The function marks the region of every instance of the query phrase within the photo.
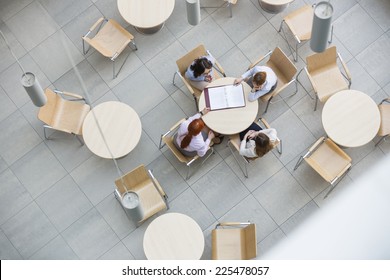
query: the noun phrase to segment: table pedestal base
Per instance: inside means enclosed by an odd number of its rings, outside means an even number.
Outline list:
[[[150,35],[156,33],[163,28],[163,27],[165,23],[165,22],[161,24],[154,27],[148,28],[144,28],[136,27],[134,26],[135,29],[140,33],[146,35]]]
[[[261,0],[258,0],[259,4],[263,10],[269,13],[277,14],[278,13],[282,12],[289,4],[290,3],[284,4],[272,4],[266,3]]]

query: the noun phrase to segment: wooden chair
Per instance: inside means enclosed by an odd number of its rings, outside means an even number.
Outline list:
[[[295,89],[294,93],[289,96],[285,97],[286,98],[290,97],[295,94],[298,90],[297,83],[294,77],[297,72],[297,68],[295,66],[282,50],[278,46],[274,50],[269,52],[265,55],[261,57],[249,66],[247,70],[252,68],[261,62],[268,57],[269,58],[265,65],[271,68],[275,73],[278,79],[277,86],[273,91],[260,97],[260,100],[267,103],[266,108],[263,113],[264,114],[266,113],[270,104],[272,99],[277,95],[287,88],[290,84],[295,83]]]
[[[386,101],[386,103],[390,103],[390,98],[386,98],[382,100],[378,106],[380,112],[381,118],[381,124],[377,135],[381,137],[381,139],[374,145],[376,146],[380,144],[390,133],[390,104],[384,104]]]
[[[188,80],[185,76],[185,73],[194,60],[202,56],[208,55],[204,45],[201,44],[176,61],[178,69],[174,74],[173,79],[173,84],[181,90],[181,88],[175,84],[175,78],[177,74],[194,98],[197,110],[199,110],[198,105],[198,100],[201,94],[200,90],[192,86]],[[225,77],[227,77],[221,65],[216,60],[213,66],[217,71],[213,71],[214,75],[213,80],[220,78],[219,72]]]
[[[248,260],[257,257],[257,248],[256,225],[252,223],[227,222],[225,223],[219,223],[216,228],[212,230],[212,260]]]
[[[191,167],[199,158],[199,160],[203,158],[197,155],[193,157],[189,157],[182,154],[176,147],[173,141],[174,141],[174,137],[181,123],[185,121],[185,119],[182,119],[179,121],[173,126],[169,129],[169,131],[162,135],[161,136],[159,145],[159,149],[161,149],[166,145],[171,151],[178,160],[183,163],[188,167],[186,175],[186,180],[188,180],[192,174],[190,173],[191,169]],[[214,152],[213,148],[210,145],[208,152],[206,152],[210,154],[203,156],[206,157],[202,160],[201,165],[211,156]]]
[[[145,165],[141,165],[119,178],[115,180],[116,189],[114,193],[116,197],[127,214],[126,210],[122,202],[123,195],[129,192],[134,192],[138,195],[139,199],[142,216],[140,218],[138,225],[157,213],[161,211],[169,208],[167,196],[159,183],[153,175],[151,170],[146,170]]]
[[[248,173],[247,166],[250,162],[254,161],[260,157],[251,158],[248,158],[244,156],[238,155],[238,158],[235,152],[239,153],[240,149],[240,144],[241,142],[239,134],[235,134],[230,136],[229,135],[229,140],[227,144],[233,156],[241,170],[246,178],[248,178]],[[277,140],[272,143],[274,149],[276,147],[279,154],[282,154],[282,140],[278,138],[277,139]],[[264,124],[265,128],[269,129],[271,127],[270,126],[266,120],[262,118],[260,118],[257,123],[260,127],[261,125],[260,121]],[[244,165],[244,169],[241,165],[240,162],[239,157],[243,159]]]
[[[49,129],[61,131],[74,135],[83,146],[84,142],[78,137],[82,135],[82,126],[86,116],[90,110],[90,105],[74,101],[86,101],[83,97],[74,93],[64,92],[47,88],[44,93],[47,97],[47,103],[42,107],[40,107],[38,114],[38,119],[45,123],[43,126],[44,130],[44,135],[46,139],[50,139],[47,135],[46,130]],[[62,96],[69,98],[69,99],[62,98]]]
[[[350,169],[352,160],[348,155],[329,138],[321,137],[309,150],[307,153],[299,158],[294,168],[295,171],[304,159],[318,174],[331,184],[331,188],[324,197],[325,199],[336,186],[339,181],[343,178]]]
[[[283,35],[282,37],[284,38],[294,58],[294,61],[297,61],[298,57],[298,47],[301,42],[310,40],[311,36],[313,18],[314,14],[314,8],[310,5],[305,5],[299,9],[294,11],[283,18],[279,28],[278,33],[282,31]],[[283,28],[284,23],[288,28],[292,34],[295,40],[295,56],[294,51],[292,46],[291,46],[286,34]]]
[[[306,88],[300,83],[299,78],[300,74],[304,69],[313,88],[315,95],[315,103],[314,112],[317,107],[318,99],[323,103],[332,95],[342,90],[349,89],[351,85],[351,76],[349,71],[340,54],[336,52],[336,47],[334,46],[327,49],[322,53],[317,53],[307,57],[306,62],[307,66],[300,70],[297,77],[297,81],[302,85],[308,95],[313,99]],[[341,71],[337,63],[337,58],[339,58],[345,74]]]
[[[113,78],[116,78],[130,54],[128,54],[123,63],[120,67],[117,73],[115,73],[115,61],[125,48],[131,43],[136,51],[137,47],[134,41],[134,36],[121,26],[115,20],[111,19],[107,19],[102,17],[96,22],[82,38],[83,47],[83,51],[84,55],[88,53],[89,47],[86,50],[84,41],[91,46],[104,56],[109,58],[113,63]],[[97,27],[97,30],[95,34],[92,38],[88,37]]]
[[[219,6],[201,6],[201,8],[220,8],[226,5],[227,9],[228,7],[230,12],[230,17],[232,17],[233,16],[232,11],[232,5],[236,4],[237,2],[237,0],[224,0],[225,4],[224,2],[223,5]]]

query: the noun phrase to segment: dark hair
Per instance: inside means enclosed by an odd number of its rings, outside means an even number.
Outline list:
[[[263,133],[259,133],[254,140],[256,144],[255,151],[256,149],[256,154],[260,157],[264,156],[264,155],[272,149],[272,145],[270,140],[268,136],[267,135]]]
[[[188,132],[186,136],[183,139],[180,145],[181,148],[183,149],[187,147],[190,143],[192,139],[192,136],[198,135],[201,132],[205,125],[202,119],[195,119],[189,124],[188,128]]]
[[[202,58],[195,59],[194,63],[190,66],[190,69],[193,71],[195,79],[201,75],[205,72],[205,69],[211,69],[213,65],[212,62],[205,57],[200,57]]]
[[[267,75],[266,72],[260,71],[262,72],[257,72],[253,77],[252,83],[254,83],[259,86],[260,86],[265,83]]]

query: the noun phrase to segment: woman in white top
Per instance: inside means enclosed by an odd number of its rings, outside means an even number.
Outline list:
[[[212,67],[215,62],[215,59],[207,50],[208,54],[207,56],[203,56],[194,60],[192,64],[189,66],[185,74],[186,78],[188,79],[191,84],[191,85],[200,90],[202,90],[212,81],[213,77],[213,71]]]
[[[249,80],[247,81],[252,87],[252,89],[248,96],[248,101],[255,101],[260,97],[266,94],[272,92],[276,88],[277,82],[277,77],[273,70],[266,66],[256,66],[246,72],[239,78],[235,79],[234,84],[238,84],[245,80]]]
[[[271,150],[273,149],[273,144],[277,139],[277,134],[276,130],[272,128],[268,129],[263,129],[254,122],[249,128],[244,131],[240,133],[240,138],[241,142],[240,147],[240,152],[239,150],[240,155],[250,158],[261,157]]]
[[[174,142],[175,146],[186,156],[191,157],[197,155],[201,157],[204,156],[209,148],[211,140],[215,137],[214,133],[210,129],[207,133],[204,129],[206,127],[201,117],[202,115],[206,114],[211,110],[208,108],[206,108],[201,111],[193,116],[189,118],[181,124],[175,137]]]

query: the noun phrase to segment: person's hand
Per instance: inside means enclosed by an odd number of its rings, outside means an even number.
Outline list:
[[[236,85],[240,84],[243,80],[243,78],[236,78],[234,81],[234,85]]]
[[[208,139],[213,140],[211,139],[215,138],[215,136],[214,132],[210,130],[208,133]]]
[[[206,75],[204,79],[205,81],[210,83],[212,80],[212,76],[210,75]]]
[[[205,107],[201,112],[201,115],[206,115],[209,111],[210,113],[210,108],[209,107]]]
[[[249,130],[249,132],[248,130],[244,137],[244,139],[246,139],[252,134],[253,130]]]

